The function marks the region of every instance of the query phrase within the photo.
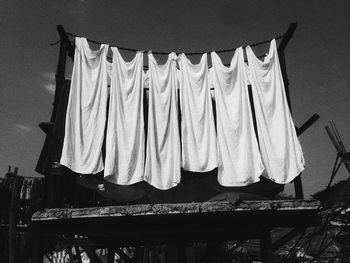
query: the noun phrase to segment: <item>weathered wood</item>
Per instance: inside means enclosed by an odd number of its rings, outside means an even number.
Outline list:
[[[302,181],[301,178],[301,174],[299,175],[295,178],[293,182],[294,182],[295,190],[295,196],[296,198],[300,198],[300,199],[304,198],[303,189]]]
[[[237,204],[226,202],[185,203],[181,204],[149,204],[126,206],[115,206],[88,208],[81,208],[51,209],[40,211],[33,215],[31,226],[33,234],[47,238],[52,237],[61,240],[60,236],[80,235],[94,241],[91,245],[98,244],[117,247],[166,244],[174,242],[215,242],[220,241],[259,238],[261,233],[261,229],[280,227],[302,227],[315,226],[320,224],[319,202],[315,200],[266,200],[262,201],[243,201]],[[66,244],[85,246],[88,240],[77,241],[71,240]]]
[[[275,241],[272,245],[272,248],[274,251],[278,249],[284,245],[288,242],[293,238],[302,232],[305,231],[305,228],[294,228],[291,230],[286,234],[279,239]]]
[[[314,124],[320,117],[316,112],[315,114],[313,114],[303,125],[298,128],[297,129],[297,136],[301,135],[301,134]]]
[[[108,247],[107,263],[114,263],[115,255],[115,249],[112,247]]]
[[[297,21],[292,23],[291,23],[288,28],[285,34],[284,35],[282,40],[279,45],[278,49],[282,51],[284,50],[292,37],[298,25]]]
[[[90,260],[90,262],[99,263],[103,263],[103,262],[97,255],[94,249],[89,247],[83,247],[83,249],[88,256]]]
[[[74,60],[74,47],[69,40],[68,36],[63,26],[64,25],[57,25],[57,30],[59,34],[61,41],[61,42],[65,42],[67,48],[66,50],[68,54],[69,57],[73,60]]]
[[[76,259],[78,263],[82,263],[81,255],[80,251],[80,247],[78,246],[74,246],[75,252],[76,252],[75,259]]]
[[[248,201],[242,201],[236,205],[226,201],[222,202],[178,203],[180,204],[145,204],[125,206],[110,206],[102,207],[80,208],[62,208],[46,209],[35,213],[32,217],[32,221],[77,219],[88,218],[110,217],[114,217],[158,215],[181,214],[193,214],[242,211],[265,211],[308,210],[315,210],[321,207],[319,201],[311,199],[312,200],[270,200]]]
[[[124,252],[122,249],[118,248],[116,248],[115,251],[120,258],[126,263],[131,263],[134,261],[128,257]]]
[[[293,35],[297,27],[297,22],[293,22],[295,23],[291,23],[286,32],[282,40],[279,45],[278,50],[279,60],[285,88],[285,92],[288,104],[291,113],[292,115],[292,110],[290,97],[289,86],[289,81],[287,72],[286,61],[284,51],[286,47]],[[299,199],[303,199],[304,197],[303,192],[302,183],[300,175],[294,179],[295,197]]]
[[[260,248],[261,252],[262,260],[264,263],[272,263],[273,261],[273,254],[271,237],[270,230],[268,229],[264,229],[260,240]]]
[[[30,262],[37,263],[42,263],[44,258],[44,245],[43,240],[38,237],[37,237],[32,241],[34,242],[33,247],[33,251],[32,258]]]

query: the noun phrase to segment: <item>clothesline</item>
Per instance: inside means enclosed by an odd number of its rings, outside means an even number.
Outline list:
[[[140,52],[146,53],[150,51],[142,51],[139,49],[137,49],[122,47],[113,44],[108,46],[112,47],[116,47],[120,50],[123,50],[133,52]],[[283,38],[285,34],[273,38],[248,45],[251,47],[260,45],[268,43],[273,39],[274,39],[278,40]],[[192,52],[184,53],[189,56],[197,55],[201,55],[205,53],[209,53],[213,51],[213,50],[209,51],[197,52]],[[223,53],[235,51],[238,47],[233,47],[235,48],[225,49],[214,51],[217,53]],[[153,54],[162,55],[167,55],[171,53],[172,52],[156,51],[152,51]],[[87,38],[86,38],[88,42],[100,45],[104,43],[98,41]],[[68,36],[77,37],[84,37],[69,32],[65,32]],[[55,44],[58,42],[54,43]],[[175,53],[178,54],[180,53]]]
[[[221,58],[214,52],[211,57],[213,66],[211,72],[207,70],[207,54],[204,54],[197,65],[193,65],[186,56],[170,54],[165,67],[158,64],[152,54],[148,55],[151,66],[146,80],[142,67],[144,58],[142,53],[136,53],[133,63],[125,62],[118,49],[112,49],[113,60],[110,91],[106,88],[108,81],[108,72],[106,60],[110,48],[106,45],[102,45],[99,52],[91,51],[86,38],[75,38],[74,66],[66,114],[64,139],[61,157],[59,163],[77,173],[84,174],[96,174],[103,171],[106,180],[119,185],[129,185],[144,181],[158,189],[166,190],[177,186],[181,180],[181,170],[201,173],[213,171],[216,167],[219,185],[230,187],[238,187],[257,182],[262,175],[279,184],[285,184],[294,180],[304,169],[304,159],[288,106],[278,55],[276,41],[272,39],[266,63],[261,63],[249,45],[245,50],[248,61],[248,68],[244,61],[243,47],[237,49],[232,60],[230,70],[223,68]],[[215,106],[208,90],[211,85],[215,88]],[[142,88],[149,84],[149,95],[145,98]],[[246,88],[251,83],[252,97]],[[102,150],[105,144],[105,158],[103,161]],[[180,93],[176,94],[176,88],[180,88]],[[148,110],[144,111],[146,105]]]

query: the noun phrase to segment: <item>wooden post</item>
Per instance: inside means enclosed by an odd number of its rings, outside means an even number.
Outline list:
[[[221,261],[220,256],[220,242],[215,241],[213,242],[209,242],[207,245],[207,262],[213,262],[217,261],[219,262]]]
[[[260,240],[260,245],[262,260],[262,262],[267,263],[272,263],[273,261],[273,254],[271,237],[269,229],[264,229],[262,233],[262,236]]]
[[[60,37],[60,44],[58,60],[55,76],[56,83],[55,88],[55,94],[53,104],[53,109],[50,120],[51,123],[55,123],[56,120],[58,107],[57,106],[59,101],[61,97],[62,91],[65,84],[65,75],[67,55],[74,56],[74,48],[69,39],[62,25],[57,25],[57,30]],[[51,174],[47,174],[45,178],[46,184],[46,189],[44,195],[44,201],[46,207],[61,207],[63,204],[64,195],[64,191],[61,189],[63,184],[64,176],[57,177],[57,176]]]
[[[18,248],[17,247],[17,236],[16,231],[18,207],[19,195],[23,179],[23,177],[21,177],[17,176],[18,169],[17,167],[14,169],[13,180],[11,198],[10,208],[9,213],[9,233],[8,237],[9,253],[9,263],[16,263],[17,261]]]
[[[97,255],[95,252],[95,249],[93,247],[89,247],[85,246],[83,248],[85,252],[88,256],[90,260],[90,262],[98,263],[102,263],[102,261]]]
[[[115,257],[115,251],[113,247],[108,247],[107,263],[114,263]]]
[[[44,258],[44,243],[41,237],[37,236],[35,236],[33,240],[33,251],[32,260],[29,262],[38,263],[42,263]]]
[[[119,257],[126,263],[129,263],[134,261],[128,257],[124,252],[122,249],[118,248],[116,248],[113,252],[113,253],[116,252]]]
[[[75,251],[76,253],[76,257],[74,258],[76,258],[78,263],[82,263],[81,255],[79,246],[74,246]]]
[[[289,81],[287,73],[285,57],[284,51],[286,47],[293,35],[298,25],[297,22],[293,22],[295,23],[291,23],[283,37],[283,38],[278,48],[278,53],[280,62],[281,70],[284,82],[285,87],[285,91],[288,104],[290,111],[292,114],[292,110],[291,103],[289,89]],[[300,175],[294,179],[295,195],[296,199],[303,199],[304,197],[303,192],[302,183]]]

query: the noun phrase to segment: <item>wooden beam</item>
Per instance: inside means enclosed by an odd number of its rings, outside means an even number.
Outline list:
[[[53,130],[54,124],[53,122],[42,122],[39,124],[39,128],[40,127],[42,131],[44,131],[46,135],[51,135]]]
[[[76,254],[75,258],[76,258],[78,263],[82,263],[81,255],[80,251],[80,247],[78,246],[74,246],[74,247]]]
[[[59,34],[61,41],[65,42],[66,46],[66,52],[67,52],[69,57],[73,60],[74,60],[74,45],[72,45],[64,28],[63,25],[57,25],[57,30]]]
[[[284,51],[284,50],[292,37],[298,25],[297,21],[292,23],[291,23],[288,28],[284,35],[282,40],[279,45],[278,49],[280,50],[278,51]]]
[[[227,201],[203,202],[184,203],[164,204],[145,204],[122,206],[89,207],[87,208],[58,208],[48,209],[36,212],[32,217],[33,222],[57,220],[103,218],[120,217],[129,217],[148,216],[163,215],[196,214],[229,212],[280,211],[313,210],[318,209],[320,205],[319,201],[313,199],[307,200],[292,200],[248,200],[240,201],[237,205]]]
[[[97,263],[103,263],[103,262],[97,255],[94,249],[90,247],[83,247],[83,249],[88,256],[90,260],[90,262]]]
[[[295,193],[295,197],[298,199],[304,199],[303,188],[301,177],[301,175],[299,175],[294,179],[293,183],[294,182]]]
[[[135,262],[127,256],[124,252],[124,251],[119,248],[116,248],[115,251],[120,258],[126,263],[130,263]]]
[[[114,263],[115,255],[115,249],[112,247],[108,247],[107,263]]]
[[[289,88],[289,80],[288,78],[286,64],[284,51],[287,45],[291,39],[297,27],[297,22],[293,22],[295,23],[291,23],[283,37],[282,41],[280,43],[278,48],[278,52],[281,70],[285,87],[285,90],[286,96],[290,111],[292,112],[290,97]]]
[[[293,22],[295,23],[291,23],[283,37],[283,38],[279,45],[278,50],[279,60],[284,83],[286,97],[291,114],[292,114],[292,110],[290,97],[289,86],[289,81],[287,73],[286,63],[284,51],[287,45],[293,36],[296,29],[298,25],[297,22]],[[295,197],[299,199],[303,199],[304,197],[301,178],[300,175],[294,179]]]
[[[278,249],[284,245],[288,242],[293,238],[305,230],[305,228],[293,228],[293,229],[272,244],[272,248],[274,251]]]
[[[181,204],[145,204],[125,206],[115,206],[88,208],[77,208],[49,209],[35,213],[32,218],[31,227],[33,234],[38,235],[44,238],[57,237],[64,235],[81,235],[95,242],[83,241],[80,246],[85,242],[90,242],[92,246],[96,244],[105,244],[105,248],[111,245],[117,247],[159,244],[164,244],[174,242],[193,242],[197,241],[210,242],[255,238],[259,238],[260,228],[289,227],[299,227],[319,225],[320,217],[318,213],[321,204],[316,200],[260,200],[256,201],[242,201],[237,204],[226,202],[185,203]],[[228,225],[229,227],[223,229],[221,225]],[[80,245],[78,241],[75,245]]]
[[[43,239],[37,236],[37,237],[34,238],[33,243],[33,251],[32,258],[30,262],[37,263],[42,263],[44,258],[44,244]]]
[[[260,246],[262,261],[264,263],[270,263],[274,262],[273,258],[273,254],[271,237],[270,230],[267,228],[262,231],[262,236],[260,240]]]
[[[316,122],[320,117],[317,113],[316,113],[312,115],[303,125],[298,128],[297,129],[297,136],[301,135],[304,132]]]

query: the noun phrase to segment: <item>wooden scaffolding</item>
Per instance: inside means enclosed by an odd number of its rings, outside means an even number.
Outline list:
[[[255,238],[260,240],[261,258],[264,262],[273,262],[273,251],[309,226],[314,226],[320,223],[319,202],[314,200],[304,200],[301,177],[299,175],[294,181],[296,200],[258,200],[244,201],[236,200],[226,201],[168,204],[140,204],[132,205],[74,208],[49,208],[37,212],[33,215],[30,227],[30,234],[34,241],[33,252],[30,256],[33,262],[43,262],[44,255],[58,245],[64,248],[75,248],[75,252],[83,249],[93,262],[100,262],[95,253],[95,248],[108,248],[108,262],[114,262],[116,253],[125,262],[143,262],[140,253],[140,247],[147,245],[167,245],[166,260],[161,262],[186,262],[185,242],[205,242],[209,244],[206,262],[215,262],[218,252],[217,246],[220,242],[232,240],[242,242],[248,239]],[[65,73],[67,57],[74,58],[74,47],[69,39],[68,34],[60,24],[57,28],[60,38],[60,44],[58,64],[56,72],[56,95],[66,83]],[[284,51],[297,27],[297,22],[290,24],[281,41],[278,48],[282,72],[284,78],[287,98],[290,107],[289,86]],[[292,231],[279,240],[272,240],[270,230],[277,227],[293,227]],[[300,127],[295,127],[299,136],[319,118],[316,113]],[[46,184],[47,192],[60,194],[61,189],[57,188],[51,176]],[[49,134],[53,127],[54,118],[50,122],[39,124],[45,133]],[[133,257],[128,256],[121,248],[133,245],[136,249]],[[80,251],[71,256],[81,263]],[[174,248],[173,252],[169,252],[170,248]],[[57,113],[53,112],[52,117]]]

